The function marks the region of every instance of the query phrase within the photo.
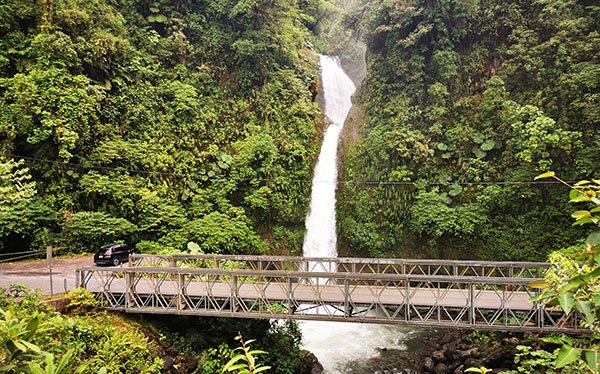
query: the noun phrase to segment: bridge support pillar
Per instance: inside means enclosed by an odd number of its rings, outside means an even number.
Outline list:
[[[469,297],[468,306],[468,316],[469,324],[471,325],[475,325],[476,320],[475,315],[475,286],[472,282],[469,286],[468,299]]]
[[[183,286],[184,282],[183,280],[183,276],[180,272],[177,276],[177,309],[180,310],[184,309],[183,304]]]
[[[126,309],[131,307],[132,303],[132,289],[134,281],[134,278],[135,274],[133,273],[126,273],[125,276],[125,307]]]
[[[238,287],[238,277],[233,275],[232,280],[231,288],[230,305],[230,310],[232,313],[237,311],[238,307],[239,292]]]
[[[82,280],[81,273],[82,271],[78,269],[77,268],[75,275],[75,288],[83,287],[83,285],[81,283],[81,278]]]
[[[288,277],[286,284],[286,314],[290,315],[294,313],[293,303],[292,298],[292,279]]]

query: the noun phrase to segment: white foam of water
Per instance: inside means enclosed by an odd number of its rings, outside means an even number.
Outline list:
[[[320,61],[325,102],[325,113],[333,122],[327,129],[314,173],[310,209],[306,222],[306,233],[303,247],[304,257],[337,257],[336,245],[335,194],[337,176],[337,149],[338,139],[351,105],[351,97],[355,90],[354,84],[344,72],[337,57],[320,56]],[[344,364],[356,360],[367,359],[378,354],[377,347],[405,349],[401,341],[407,332],[397,327],[343,322],[303,321],[299,323],[303,336],[304,348],[314,353],[323,366],[326,374],[340,374],[348,371],[343,368]],[[309,306],[303,306],[308,308],[306,313],[325,313],[324,310],[311,311]]]
[[[335,193],[337,177],[337,148],[339,135],[351,106],[351,97],[355,90],[355,86],[350,79],[344,72],[337,57],[320,56],[320,63],[322,71],[322,79],[325,101],[325,113],[333,122],[327,129],[314,173],[309,214],[306,220],[306,233],[303,246],[304,255],[308,257],[337,257],[336,246]]]
[[[327,374],[340,374],[347,372],[346,363],[358,360],[362,360],[377,356],[379,347],[390,349],[406,349],[401,340],[406,333],[400,332],[397,327],[389,326],[342,322],[308,321],[300,323],[303,336],[304,348],[315,354]]]

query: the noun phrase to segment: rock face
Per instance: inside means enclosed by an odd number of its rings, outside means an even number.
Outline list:
[[[314,354],[306,350],[302,350],[302,361],[299,367],[297,373],[300,374],[323,374],[323,367]]]

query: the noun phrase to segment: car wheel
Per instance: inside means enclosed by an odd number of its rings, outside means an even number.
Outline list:
[[[117,257],[116,257],[112,260],[112,264],[115,266],[121,265],[120,264],[121,262],[119,258]]]

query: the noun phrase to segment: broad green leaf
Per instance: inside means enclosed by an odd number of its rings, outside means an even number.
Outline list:
[[[267,370],[271,368],[271,366],[262,366],[258,368],[254,371],[254,374],[256,374]]]
[[[485,139],[483,135],[480,133],[475,133],[473,136],[473,141],[478,144],[479,144],[483,143]]]
[[[568,292],[566,293],[560,293],[558,296],[558,300],[561,307],[565,313],[565,314],[569,314],[571,312],[574,302],[574,295]]]
[[[538,180],[539,179],[553,177],[555,176],[555,172],[551,171],[548,171],[548,172],[541,174],[534,178],[534,180]]]
[[[249,352],[250,355],[262,354],[266,354],[269,353],[261,350],[254,350]]]
[[[582,194],[577,190],[572,189],[571,191],[570,189],[569,197],[571,200],[575,199],[581,196]]]
[[[595,306],[600,306],[600,294],[594,294],[594,298],[593,301]]]
[[[584,276],[577,276],[571,279],[570,279],[568,283],[561,289],[561,293],[565,293],[573,289],[578,287],[586,282]]]
[[[568,345],[564,345],[558,352],[557,357],[555,363],[556,368],[561,368],[576,360],[581,354],[581,350],[577,348]]]
[[[541,279],[537,280],[536,280],[528,284],[528,287],[533,288],[540,289],[547,288],[548,286],[547,282],[545,280]]]
[[[20,343],[24,345],[27,349],[28,350],[39,354],[42,352],[41,349],[41,348],[34,344],[27,341],[21,341]]]
[[[247,368],[247,364],[238,364],[227,368],[226,370],[228,371],[232,371],[242,369]],[[225,368],[224,369],[225,371]]]
[[[586,217],[578,220],[571,225],[574,226],[581,225],[589,223],[594,223],[593,219],[588,217]]]
[[[587,351],[589,352],[585,352],[585,360],[588,366],[594,374],[600,373],[600,351]]]
[[[38,317],[33,318],[28,324],[26,328],[27,332],[27,333],[23,335],[23,339],[27,340],[31,338],[37,329],[39,325],[40,319],[39,315]]]
[[[529,299],[530,302],[534,302],[547,299],[556,296],[556,291],[552,290],[546,290],[546,291],[537,295],[533,296]]]
[[[240,354],[231,358],[225,366],[225,368],[229,367],[233,365],[238,361],[245,358],[245,355]]]
[[[547,343],[556,344],[570,344],[571,340],[562,336],[551,336],[547,337],[541,338],[541,340]]]
[[[589,211],[592,213],[600,212],[600,206],[595,208],[594,208]]]
[[[31,362],[29,365],[29,369],[31,373],[32,374],[48,374],[40,368],[39,365],[35,364],[33,364],[37,366],[32,366]],[[0,369],[1,371],[1,367]]]
[[[442,151],[446,151],[448,150],[448,146],[445,144],[440,142],[440,143],[437,144],[437,148]]]
[[[591,213],[589,211],[585,210],[580,210],[572,213],[571,216],[577,220],[579,220],[585,218],[592,217]]]
[[[580,181],[576,183],[575,182],[575,186],[580,186],[585,185],[590,183],[592,182],[587,180],[584,180]]]
[[[591,200],[590,197],[584,194],[578,193],[575,197],[571,198],[571,199],[569,202],[573,203],[590,201]]]
[[[461,185],[457,184],[453,184],[451,187],[451,189],[448,193],[448,195],[452,196],[456,196],[460,194],[463,190],[463,188]]]
[[[547,307],[551,307],[560,305],[559,304],[558,299],[559,298],[555,297],[545,303]]]
[[[488,151],[493,149],[495,145],[495,141],[491,139],[489,139],[487,140],[481,144],[480,148],[484,151]]]
[[[587,282],[591,281],[594,278],[600,277],[600,266],[592,271],[586,274],[580,276],[584,279]]]
[[[595,319],[594,313],[592,311],[592,302],[590,301],[582,301],[578,300],[576,301],[575,302],[575,308],[585,316],[586,322],[591,325],[592,325]]]
[[[594,231],[587,237],[586,242],[587,243],[593,246],[595,246],[600,245],[600,231]]]
[[[475,148],[473,152],[477,158],[484,158],[486,156],[486,152],[485,152],[478,148]]]
[[[60,373],[64,370],[65,370],[71,359],[73,354],[73,350],[71,349],[60,359],[56,369],[56,373]]]

